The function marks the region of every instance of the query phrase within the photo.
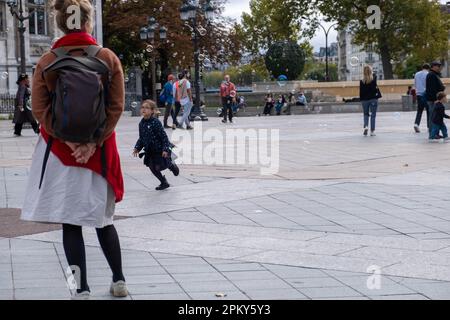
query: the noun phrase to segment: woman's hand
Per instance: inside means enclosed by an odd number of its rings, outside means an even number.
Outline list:
[[[134,149],[132,155],[135,157],[137,157],[139,153],[140,152],[136,149]]]
[[[94,143],[87,143],[89,144],[84,144],[80,145],[76,148],[72,154],[76,159],[77,162],[83,164],[87,163],[89,160],[94,154],[96,150],[96,144]]]
[[[169,157],[169,153],[165,151],[162,152],[162,157],[164,158],[168,158]]]

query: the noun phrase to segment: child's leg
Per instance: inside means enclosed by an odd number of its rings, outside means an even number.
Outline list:
[[[441,131],[443,135],[444,138],[448,138],[448,131],[446,126],[445,124],[441,126]]]
[[[440,127],[439,126],[433,123],[431,123],[430,139],[435,139],[437,135],[438,135],[440,130],[439,131]]]
[[[149,167],[154,176],[162,183],[166,180],[165,179],[162,174],[161,171],[157,170],[154,165],[152,165]]]

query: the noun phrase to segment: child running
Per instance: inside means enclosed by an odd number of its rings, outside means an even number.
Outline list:
[[[432,125],[431,130],[431,137],[430,141],[432,142],[437,141],[442,138],[444,138],[444,142],[448,140],[448,133],[447,128],[444,122],[444,118],[449,119],[450,117],[445,112],[445,105],[443,104],[447,102],[446,94],[443,92],[439,92],[437,95],[437,99],[431,118]],[[442,136],[439,135],[440,132],[442,132]]]
[[[136,144],[133,152],[133,156],[144,156],[144,164],[149,167],[154,176],[159,180],[161,184],[155,190],[162,190],[166,189],[170,186],[166,179],[160,172],[168,168],[175,176],[179,176],[179,169],[175,163],[171,159],[171,149],[172,145],[169,140],[160,121],[157,118],[158,110],[154,101],[150,100],[146,100],[142,102],[141,111],[143,118],[139,124],[139,138]],[[138,153],[144,148],[145,153],[140,154]]]

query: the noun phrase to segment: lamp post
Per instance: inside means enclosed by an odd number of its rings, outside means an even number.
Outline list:
[[[200,109],[200,80],[199,41],[199,37],[205,35],[199,32],[199,27],[197,24],[198,20],[197,15],[202,13],[207,21],[212,20],[214,17],[215,8],[211,4],[210,0],[207,0],[203,6],[200,6],[199,1],[197,0],[190,2],[186,0],[180,8],[180,15],[182,20],[190,23],[190,27],[192,31],[192,38],[194,51],[195,78],[194,83],[195,97],[193,109],[191,113],[191,119],[195,121],[198,116],[203,121],[207,121],[208,119],[206,115]]]
[[[325,49],[326,57],[326,79],[327,83],[329,80],[329,75],[328,58],[328,35],[333,26],[337,25],[339,23],[335,23],[331,25],[327,30],[322,24],[318,23],[318,24],[323,30],[325,34],[325,41],[326,45]]]
[[[155,46],[155,37],[156,31],[159,27],[159,39],[164,41],[167,37],[167,28],[163,26],[159,26],[159,25],[154,17],[148,17],[148,25],[140,29],[139,35],[141,40],[149,41],[152,47],[150,52],[151,54],[151,75],[152,79],[151,92],[151,96],[154,101],[157,101],[156,92],[156,54],[154,44]]]
[[[30,18],[30,14],[34,11],[30,11],[27,16],[24,15],[25,11],[23,5],[23,0],[15,1],[17,0],[7,0],[7,4],[10,9],[10,12],[13,17],[18,20],[19,24],[18,29],[19,33],[20,51],[20,73],[25,74],[26,72],[25,44],[24,34],[26,30],[25,25],[24,27],[24,22]],[[38,4],[42,4],[45,2],[42,0],[37,0]]]

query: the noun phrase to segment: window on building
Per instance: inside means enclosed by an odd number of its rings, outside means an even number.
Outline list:
[[[29,21],[29,31],[31,35],[47,35],[47,25],[46,8],[44,0],[29,0],[29,9],[31,13]]]

